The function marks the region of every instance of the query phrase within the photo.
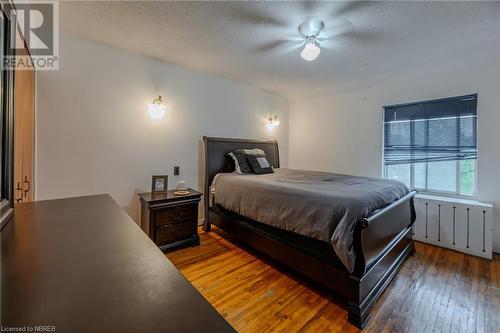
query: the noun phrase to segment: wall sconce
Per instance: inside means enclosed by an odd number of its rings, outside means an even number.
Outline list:
[[[280,125],[280,121],[278,119],[276,114],[272,115],[270,115],[267,122],[267,126],[268,130],[272,130]]]
[[[149,103],[148,112],[151,119],[159,119],[163,118],[166,112],[166,106],[164,103],[162,96],[158,96],[157,99],[156,97],[150,105]]]

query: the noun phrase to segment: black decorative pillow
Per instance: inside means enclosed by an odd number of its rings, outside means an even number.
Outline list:
[[[272,167],[266,157],[265,154],[248,154],[247,158],[251,166],[254,173],[258,174],[262,174],[273,173],[274,171]]]
[[[251,151],[250,150],[240,149],[237,150],[227,154],[234,160],[236,172],[241,174],[252,173],[252,168],[247,158],[247,151]]]

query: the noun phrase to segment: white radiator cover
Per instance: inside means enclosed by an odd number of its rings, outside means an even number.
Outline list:
[[[418,241],[452,249],[473,255],[490,259],[492,258],[493,211],[493,205],[471,200],[449,198],[419,194],[415,198],[416,220],[413,229],[413,238]]]

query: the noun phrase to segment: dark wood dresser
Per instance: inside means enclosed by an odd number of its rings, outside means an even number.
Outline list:
[[[174,195],[175,190],[171,190],[164,194],[139,193],[141,204],[141,228],[155,243],[161,250],[167,250],[187,245],[199,245],[198,227],[198,207],[202,193],[189,188],[189,194],[181,196]]]
[[[36,326],[49,326],[44,331],[77,333],[138,332],[236,332],[180,273],[166,257],[114,201],[109,195],[93,196],[26,203],[21,203],[16,207],[14,221],[9,222],[1,232],[1,293],[2,297],[1,318],[2,329],[28,327],[29,331]]]

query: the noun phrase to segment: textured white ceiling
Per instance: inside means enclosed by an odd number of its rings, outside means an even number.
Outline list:
[[[60,14],[61,28],[65,31],[106,44],[139,53],[171,63],[241,81],[282,94],[291,99],[339,92],[377,84],[377,79],[394,73],[411,75],[428,70],[436,71],[488,62],[500,58],[500,2],[287,2],[122,2],[114,1],[86,2],[62,2]],[[299,57],[300,49],[294,48],[296,42],[288,41],[298,36],[297,26],[311,16],[325,21],[327,32],[334,33],[333,27],[347,19],[351,21],[354,28],[349,33],[335,38],[323,44],[319,58],[313,62],[306,62]]]

